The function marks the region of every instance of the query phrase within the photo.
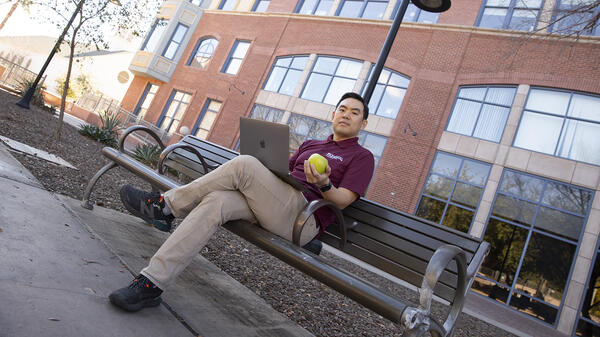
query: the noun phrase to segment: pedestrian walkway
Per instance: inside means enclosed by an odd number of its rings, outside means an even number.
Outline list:
[[[0,210],[0,337],[43,336],[312,336],[308,332],[273,309],[263,300],[199,256],[164,296],[164,304],[132,314],[113,307],[107,299],[109,293],[130,283],[134,274],[141,269],[168,234],[154,230],[137,218],[97,206],[92,212],[81,208],[78,200],[56,195],[44,190],[38,181],[12,157],[5,146],[0,143],[0,189],[4,197]]]

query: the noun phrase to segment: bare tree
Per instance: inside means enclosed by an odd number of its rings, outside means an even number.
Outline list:
[[[125,0],[121,2],[117,0],[41,0],[40,4],[49,9],[45,19],[53,23],[59,28],[63,29],[72,15],[76,15],[74,22],[69,28],[65,39],[70,49],[68,66],[62,94],[62,99],[59,116],[59,122],[56,134],[56,141],[60,140],[66,97],[68,92],[75,50],[80,48],[85,49],[95,48],[97,50],[109,48],[109,37],[116,34],[125,35],[130,34],[136,36],[141,36],[149,25],[150,21],[156,14],[159,4],[158,0]]]
[[[29,10],[29,8],[32,4],[34,0],[15,0],[12,5],[9,11],[3,20],[0,24],[0,30],[3,28],[8,20],[12,15],[19,5],[21,5],[25,10]]]
[[[559,34],[567,36],[573,36],[578,37],[582,35],[592,35],[600,23],[600,0],[580,0],[578,1],[570,1],[576,4],[562,4],[556,9],[551,18],[543,28],[551,27],[551,32],[555,34]]]

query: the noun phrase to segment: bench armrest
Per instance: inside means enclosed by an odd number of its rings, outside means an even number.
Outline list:
[[[184,149],[196,155],[201,163],[204,170],[204,174],[208,173],[210,169],[211,170],[215,169],[218,165],[209,165],[205,160],[201,153],[197,149],[190,145],[178,143],[176,144],[172,144],[167,147],[161,152],[157,166],[158,173],[164,174],[164,163],[168,155],[172,152],[177,149]]]
[[[161,149],[164,149],[165,147],[162,141],[158,135],[151,129],[145,126],[141,125],[135,125],[126,129],[122,134],[119,140],[118,149],[119,151],[124,153],[124,146],[126,137],[130,135],[132,133],[136,131],[143,131],[147,133],[156,140]]]
[[[340,209],[334,203],[324,199],[317,199],[319,200],[314,200],[307,204],[297,217],[293,227],[292,240],[293,243],[298,246],[300,245],[300,239],[303,228],[310,216],[314,214],[317,210],[324,207],[328,207],[333,210],[340,228],[341,238],[340,245],[339,247],[342,251],[347,240],[347,235],[346,233],[347,229],[345,225],[344,218]]]
[[[440,336],[451,336],[458,317],[461,312],[464,305],[468,282],[467,277],[467,269],[466,254],[461,248],[451,245],[444,245],[437,249],[428,263],[422,285],[419,290],[420,298],[420,304],[418,309],[408,308],[403,314],[403,319],[408,329],[425,330],[434,331]],[[447,266],[453,260],[456,262],[458,275],[455,295],[452,304],[445,321],[442,327],[430,317],[431,311],[431,303],[433,299],[434,288],[437,283],[439,278]]]

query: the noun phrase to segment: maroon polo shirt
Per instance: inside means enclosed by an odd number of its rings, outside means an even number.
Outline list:
[[[331,171],[329,178],[332,184],[337,188],[345,188],[354,192],[361,196],[365,191],[372,177],[374,169],[374,158],[371,152],[358,144],[358,137],[335,142],[332,134],[325,140],[307,140],[300,147],[290,158],[289,163],[289,169],[292,175],[307,187],[308,192],[302,192],[309,202],[323,197],[319,189],[316,185],[308,183],[304,171],[304,161],[308,159],[312,154],[317,153],[327,158]],[[319,235],[331,224],[335,221],[335,213],[328,208],[323,208],[314,213],[317,223],[320,227],[320,231]]]

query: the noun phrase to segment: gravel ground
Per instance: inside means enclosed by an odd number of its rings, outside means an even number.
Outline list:
[[[389,321],[283,263],[225,230],[220,229],[200,253],[206,258],[265,300],[274,308],[318,336],[399,336],[401,331]],[[64,123],[61,140],[57,143],[54,138],[58,120],[50,113],[34,107],[29,110],[22,109],[14,104],[18,98],[0,90],[0,135],[4,136],[59,156],[80,169],[75,170],[60,166],[29,156],[15,154],[16,158],[50,191],[80,199],[88,180],[107,162],[101,154],[102,145],[78,134],[76,128]],[[148,189],[149,185],[122,168],[116,168],[104,175],[97,184],[91,198],[99,205],[124,212],[118,196],[118,188],[125,183]],[[385,291],[414,304],[418,302],[418,294],[327,253],[322,255],[337,265],[377,285]],[[504,331],[463,313],[460,318],[455,336],[514,336]],[[441,317],[447,312],[447,307],[434,303],[433,311]]]

